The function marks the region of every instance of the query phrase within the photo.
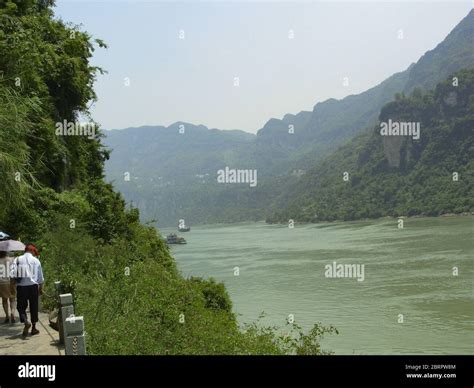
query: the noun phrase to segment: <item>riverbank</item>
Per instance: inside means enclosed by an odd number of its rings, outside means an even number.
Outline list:
[[[284,222],[277,222],[263,221],[271,226],[275,224],[280,225],[284,225],[290,223],[290,221],[294,224],[307,225],[323,223],[346,222],[368,221],[375,220],[380,220],[389,219],[394,220],[401,219],[424,218],[452,217],[459,217],[474,216],[474,212],[464,212],[460,213],[446,213],[439,215],[434,216],[422,214],[418,215],[414,215],[386,216],[375,218],[366,218],[346,220],[342,219],[327,220],[323,220],[314,222],[310,222],[291,220]]]
[[[347,222],[366,221],[372,221],[388,219],[395,220],[402,218],[403,219],[429,218],[450,217],[465,217],[474,216],[474,212],[464,212],[462,213],[447,213],[435,216],[423,215],[402,215],[397,217],[391,216],[387,216],[375,218],[367,218],[352,220],[335,219],[335,220],[323,220],[316,222],[292,221],[296,225],[316,225],[322,223]],[[256,221],[251,220],[245,221],[241,221],[222,223],[194,223],[193,225],[194,227],[205,226],[234,225],[239,225],[251,223],[264,223],[270,225],[288,225],[289,221],[283,222],[270,222],[263,219],[262,220]],[[156,226],[160,230],[166,230],[171,232],[178,228],[173,229],[173,225],[168,225],[164,226]]]

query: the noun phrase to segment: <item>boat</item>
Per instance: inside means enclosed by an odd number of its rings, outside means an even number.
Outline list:
[[[179,232],[189,232],[191,228],[189,226],[187,227],[180,227],[178,228]]]
[[[182,237],[178,236],[174,233],[170,233],[166,238],[166,242],[169,244],[185,244],[187,243],[185,239]]]

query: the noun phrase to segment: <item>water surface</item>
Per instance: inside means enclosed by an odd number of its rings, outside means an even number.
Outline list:
[[[241,322],[255,321],[263,310],[267,314],[261,323],[284,326],[289,314],[293,314],[297,323],[305,328],[310,328],[313,322],[335,325],[341,333],[337,336],[327,336],[323,342],[323,347],[338,354],[472,354],[474,341],[474,317],[473,290],[474,268],[474,217],[405,218],[404,229],[398,229],[397,220],[389,219],[366,221],[297,225],[291,230],[287,226],[253,223],[193,227],[190,233],[180,233],[189,241],[187,245],[171,247],[183,276],[213,277],[225,283]],[[365,280],[360,282],[353,278],[325,278],[325,266],[335,261],[339,264],[364,264]],[[453,267],[458,267],[459,275],[453,277]],[[399,323],[400,314],[403,314],[403,323]],[[164,234],[173,230],[161,229]],[[234,275],[237,266],[240,274]]]

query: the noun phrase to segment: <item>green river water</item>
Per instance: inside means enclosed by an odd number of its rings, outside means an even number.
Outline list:
[[[323,341],[323,348],[339,354],[472,354],[474,345],[474,305],[473,301],[474,267],[474,217],[441,217],[437,218],[405,218],[403,230],[398,228],[397,219],[297,225],[292,230],[286,226],[260,223],[196,226],[188,233],[179,233],[187,239],[188,245],[172,246],[172,252],[184,276],[212,277],[226,284],[240,322],[254,322],[263,311],[266,315],[261,324],[279,325],[284,332],[286,320],[291,313],[297,323],[307,329],[315,322],[335,325],[341,334],[328,336]],[[329,278],[325,276],[325,266],[334,262],[341,264],[364,264],[364,281],[359,281],[355,278]],[[453,275],[453,267],[458,267],[458,276]],[[163,234],[176,230],[160,229]]]

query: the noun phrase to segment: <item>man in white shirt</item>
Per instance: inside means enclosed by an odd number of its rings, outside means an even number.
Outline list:
[[[39,334],[39,330],[36,329],[36,324],[38,321],[39,295],[43,294],[43,285],[44,281],[41,264],[37,257],[39,254],[36,248],[33,244],[27,244],[25,248],[25,253],[15,259],[11,268],[11,277],[16,278],[17,292],[17,308],[20,317],[20,321],[24,324],[23,337],[27,336],[30,327],[32,326],[31,335]],[[28,319],[26,312],[28,305],[30,310],[31,322]]]

